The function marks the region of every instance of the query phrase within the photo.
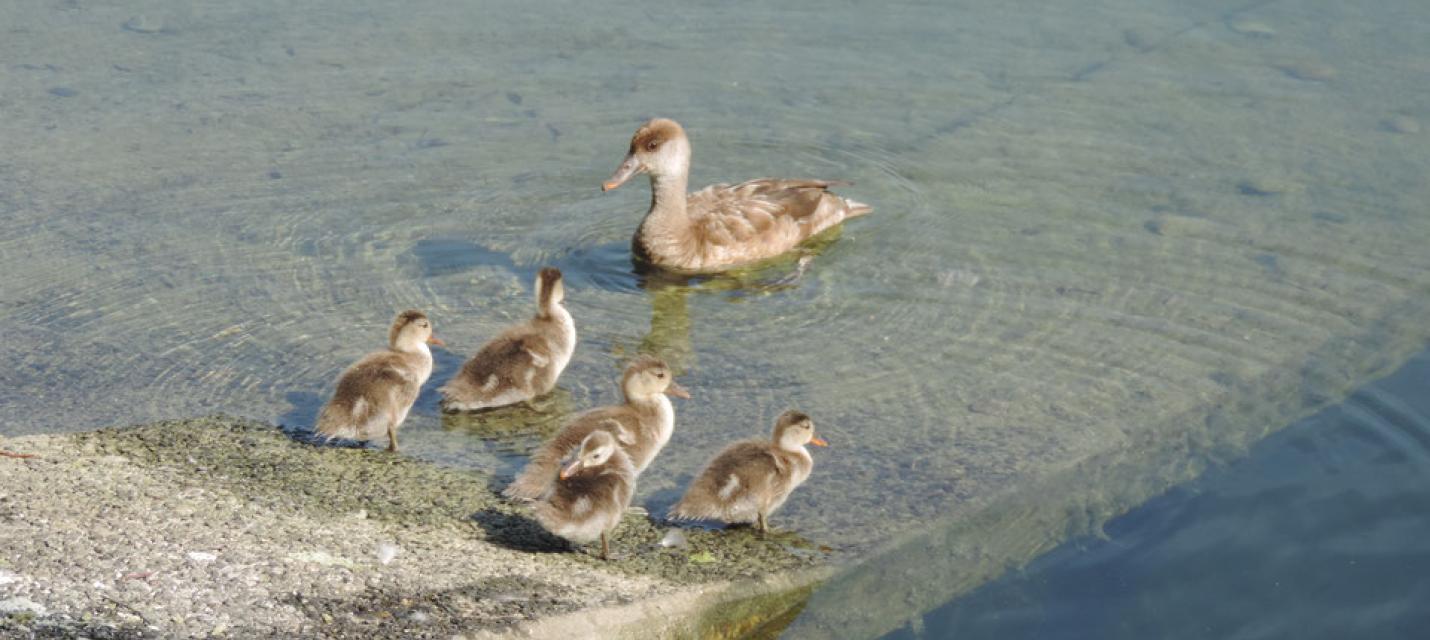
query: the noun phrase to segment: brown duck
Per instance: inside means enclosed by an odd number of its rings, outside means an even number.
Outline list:
[[[805,445],[827,446],[827,442],[816,436],[812,420],[806,414],[793,410],[784,412],[776,421],[771,439],[754,439],[733,443],[714,457],[692,483],[681,500],[670,509],[668,516],[673,519],[704,520],[719,520],[731,523],[754,523],[760,532],[768,531],[767,518],[784,503],[792,491],[806,480],[812,469],[813,461]]]
[[[551,391],[570,360],[577,340],[574,320],[562,304],[564,297],[564,287],[561,271],[547,266],[539,272],[536,282],[537,314],[529,320],[509,328],[487,343],[441,389],[443,407],[448,410],[467,411],[499,407],[532,400]]]
[[[608,431],[630,459],[637,474],[644,470],[669,440],[674,427],[674,411],[667,394],[688,399],[689,394],[673,380],[673,373],[663,361],[645,355],[630,364],[623,373],[621,385],[625,398],[623,404],[592,409],[577,415],[550,440],[537,450],[521,473],[503,492],[508,497],[525,500],[538,500],[546,495],[557,478],[560,462],[593,431]]]
[[[600,538],[602,560],[609,559],[608,533],[617,527],[633,495],[637,473],[629,457],[610,433],[603,430],[590,431],[582,441],[575,460],[560,470],[558,480],[534,510],[535,519],[547,530],[570,541],[584,544]]]
[[[432,370],[433,360],[428,344],[443,345],[442,341],[434,336],[430,320],[422,311],[408,310],[397,315],[389,331],[389,348],[368,354],[341,374],[333,396],[320,413],[315,431],[326,438],[374,439],[385,432],[389,438],[388,451],[398,451],[396,432],[403,422]]]
[[[682,127],[670,119],[654,119],[641,126],[632,139],[628,154],[616,172],[603,185],[604,192],[617,188],[638,173],[648,173],[651,181],[652,204],[633,240],[633,251],[639,257],[662,268],[688,272],[712,272],[777,256],[791,249],[803,241],[850,218],[871,212],[871,206],[830,193],[827,188],[840,183],[820,180],[760,178],[736,184],[716,184],[691,194],[686,193],[691,152],[690,144]]]

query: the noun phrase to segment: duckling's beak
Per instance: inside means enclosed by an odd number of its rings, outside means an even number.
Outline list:
[[[436,336],[432,335],[426,340],[427,344],[444,347],[446,346],[445,342]]]
[[[641,172],[641,164],[637,158],[633,155],[628,155],[612,176],[608,180],[603,183],[602,188],[603,192],[612,190],[620,186],[634,176]]]
[[[673,381],[671,381],[665,392],[668,396],[669,395],[685,399],[690,399],[691,397],[690,393],[684,387]]]
[[[818,437],[815,437],[810,440],[810,444],[821,447],[829,447],[828,442],[822,438]]]
[[[582,466],[582,461],[578,459],[561,469],[559,473],[559,479],[565,480],[579,471]]]

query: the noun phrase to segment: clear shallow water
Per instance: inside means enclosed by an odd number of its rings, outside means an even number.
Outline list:
[[[887,639],[934,638],[1421,638],[1430,616],[1423,605],[1430,597],[1430,537],[1430,378],[1430,353],[1423,353],[1393,375],[1357,391],[1344,403],[1315,414],[1256,445],[1246,459],[1216,469],[1106,524],[1102,536],[1074,539],[1002,578],[919,618]]]
[[[1345,394],[1423,345],[1430,288],[1429,146],[1430,47],[1424,3],[1103,2],[1063,8],[997,2],[671,6],[661,3],[529,3],[152,2],[111,5],[19,2],[0,7],[0,140],[0,434],[64,431],[223,411],[306,427],[340,369],[379,344],[395,310],[426,308],[453,351],[439,354],[433,388],[499,327],[531,313],[530,275],[544,263],[565,268],[582,341],[549,414],[444,420],[428,392],[403,428],[407,455],[507,473],[562,413],[614,400],[620,361],[645,347],[680,356],[695,400],[680,403],[677,436],[642,481],[640,500],[658,510],[721,443],[761,432],[788,406],[811,412],[835,447],[820,453],[815,475],[776,522],[850,554],[883,547],[903,533],[976,511],[1004,492],[1114,450],[1132,459],[1170,439],[1243,443]],[[683,120],[694,139],[693,185],[769,174],[853,179],[845,193],[875,205],[797,275],[792,265],[681,287],[646,287],[630,267],[627,242],[649,199],[642,184],[599,193],[638,122],[655,114]],[[1041,528],[1015,538],[1029,555],[1061,539]],[[1105,480],[1086,474],[1059,486],[1067,495],[1097,493]]]

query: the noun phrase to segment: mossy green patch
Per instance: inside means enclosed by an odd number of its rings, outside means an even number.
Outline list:
[[[509,503],[494,492],[491,476],[477,471],[448,468],[378,450],[315,445],[295,439],[274,426],[224,415],[75,434],[76,443],[97,454],[121,456],[139,464],[160,465],[192,474],[197,484],[226,490],[252,500],[337,517],[363,513],[370,519],[402,526],[452,526],[469,535],[508,548],[535,553],[539,559],[556,563],[572,561],[633,575],[654,576],[685,584],[756,577],[818,565],[825,557],[812,544],[792,534],[773,534],[762,538],[749,529],[714,530],[688,529],[686,548],[664,548],[659,543],[668,527],[643,515],[629,514],[611,538],[613,560],[604,562],[588,548],[575,548],[543,530],[531,517],[526,507]]]

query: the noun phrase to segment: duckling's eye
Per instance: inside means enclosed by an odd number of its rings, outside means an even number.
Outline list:
[[[666,373],[663,371],[659,371],[655,374],[658,379],[662,379],[662,380],[666,378]]]
[[[658,141],[652,140],[646,143],[645,147],[647,151],[652,151],[656,150],[659,145]]]

